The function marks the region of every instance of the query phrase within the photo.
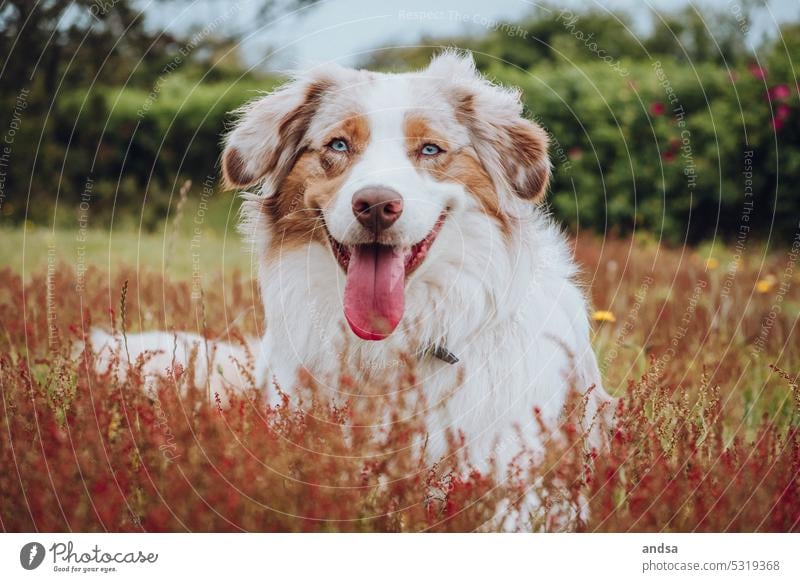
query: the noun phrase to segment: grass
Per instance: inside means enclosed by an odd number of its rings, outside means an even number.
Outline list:
[[[75,232],[61,229],[55,231],[42,227],[31,227],[25,230],[4,228],[0,229],[0,238],[5,246],[17,251],[0,255],[0,268],[8,268],[15,272],[25,273],[26,277],[45,269],[50,261],[76,268],[82,260],[86,266],[101,266],[112,274],[131,267],[147,270],[163,271],[167,269],[176,280],[191,279],[195,265],[199,265],[204,277],[209,280],[216,276],[238,270],[250,270],[250,253],[235,231],[229,231],[227,235],[205,230],[199,246],[193,246],[190,236],[171,237],[161,234],[143,233],[127,230],[112,232],[97,230],[88,230],[83,241],[77,240]]]
[[[90,232],[83,259],[88,267],[81,280],[76,273],[74,232],[2,231],[3,241],[21,252],[4,254],[0,279],[0,463],[0,524],[4,531],[466,531],[496,528],[496,513],[534,488],[543,506],[517,523],[522,529],[600,531],[800,531],[800,355],[798,267],[789,249],[766,253],[751,248],[742,258],[723,246],[669,250],[648,241],[579,239],[576,250],[597,311],[594,340],[607,387],[620,397],[606,450],[589,450],[580,429],[581,399],[576,397],[545,458],[529,466],[522,455],[498,480],[473,470],[464,462],[464,443],[454,434],[449,458],[430,468],[407,445],[425,432],[421,422],[409,414],[412,401],[389,395],[325,405],[311,378],[299,379],[308,406],[268,406],[256,390],[227,402],[208,400],[188,368],[176,366],[146,390],[140,372],[119,384],[111,370],[96,371],[90,352],[73,358],[72,348],[94,324],[133,332],[142,329],[190,330],[216,337],[228,331],[234,338],[255,334],[263,325],[247,257],[237,239],[203,234],[203,301],[191,298],[193,266],[185,212],[174,236]],[[416,391],[413,358],[382,386],[364,388],[374,394],[404,394],[385,388],[400,385]],[[379,434],[352,427],[380,424],[387,415],[396,421]],[[347,369],[337,378],[344,392],[354,392]],[[575,518],[584,499],[589,506],[588,518]],[[48,262],[48,248],[55,248],[55,259]]]
[[[14,251],[0,254],[0,268],[7,267],[28,276],[47,267],[48,262],[58,262],[79,270],[82,266],[100,266],[113,275],[120,267],[164,271],[167,267],[174,280],[191,279],[199,267],[204,278],[209,279],[238,270],[250,271],[250,254],[236,230],[236,200],[232,197],[210,200],[208,208],[200,209],[200,200],[186,200],[179,211],[177,200],[171,225],[156,232],[141,230],[130,220],[110,227],[107,223],[83,230],[63,217],[56,228],[28,223],[21,227],[0,227],[0,237],[5,247]]]

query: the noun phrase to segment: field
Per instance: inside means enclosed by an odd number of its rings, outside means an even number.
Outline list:
[[[747,240],[745,249],[718,244],[694,248],[665,248],[646,236],[620,240],[580,237],[575,246],[595,308],[594,342],[608,390],[619,397],[608,450],[588,450],[579,423],[582,402],[577,396],[546,458],[532,467],[516,463],[504,471],[507,479],[494,479],[464,465],[464,443],[454,434],[451,457],[431,468],[407,445],[424,428],[406,412],[410,403],[392,396],[327,405],[314,397],[318,386],[300,376],[310,404],[303,410],[268,406],[255,390],[242,397],[210,398],[189,371],[177,366],[147,390],[137,372],[121,385],[110,371],[97,373],[90,352],[72,353],[92,325],[127,333],[145,329],[186,330],[233,341],[258,333],[263,324],[248,255],[235,234],[191,238],[191,219],[157,234],[87,232],[85,244],[75,240],[75,232],[3,230],[4,253],[0,282],[0,464],[0,527],[5,531],[470,531],[496,528],[498,511],[511,510],[526,491],[534,490],[543,502],[541,510],[517,523],[520,528],[551,531],[568,527],[583,531],[800,531],[800,332],[800,244],[772,251]],[[415,389],[413,359],[386,383]],[[377,423],[387,410],[396,423],[380,435],[356,428]],[[590,510],[575,520],[576,509],[585,499]],[[343,387],[352,382],[345,369],[338,380]]]

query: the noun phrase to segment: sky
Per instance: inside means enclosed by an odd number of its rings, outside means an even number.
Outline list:
[[[371,49],[394,44],[413,44],[425,36],[441,37],[467,33],[479,33],[498,22],[518,19],[530,12],[538,3],[532,0],[322,0],[319,4],[270,20],[256,17],[257,2],[250,0],[197,0],[183,4],[152,5],[146,9],[150,25],[182,32],[191,27],[207,27],[219,31],[244,30],[253,31],[242,42],[241,55],[248,65],[256,68],[278,70],[306,67],[333,60],[345,65],[352,65],[363,60]],[[711,6],[736,12],[744,0],[559,0],[559,9],[594,5],[601,8],[627,11],[633,18],[634,26],[645,31],[653,8],[665,11],[680,9],[693,1],[698,7]],[[750,27],[748,41],[753,42],[776,30],[776,23],[800,19],[800,2],[796,0],[756,0],[760,6]]]

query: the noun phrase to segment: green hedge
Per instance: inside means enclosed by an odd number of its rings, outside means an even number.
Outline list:
[[[503,82],[523,87],[527,108],[549,131],[553,139],[552,159],[556,170],[551,202],[558,215],[575,227],[617,232],[641,228],[672,242],[695,241],[718,234],[731,239],[746,231],[749,237],[768,237],[772,225],[775,236],[793,236],[800,216],[800,198],[791,191],[800,177],[797,123],[797,87],[767,74],[768,86],[774,87],[771,100],[758,71],[742,70],[732,73],[708,63],[693,68],[672,62],[624,63],[629,74],[623,77],[612,71],[607,64],[599,61],[577,67],[524,71],[489,66],[489,74]]]
[[[735,240],[745,222],[751,229],[747,236],[788,241],[795,232],[800,211],[800,196],[792,194],[793,185],[800,183],[800,154],[798,128],[798,91],[780,53],[763,61],[766,77],[742,64],[731,75],[724,67],[707,62],[694,66],[662,59],[662,77],[651,61],[622,60],[627,73],[624,77],[600,60],[577,61],[575,65],[546,61],[525,71],[483,56],[478,62],[491,78],[523,89],[527,108],[552,135],[555,176],[550,201],[557,215],[574,228],[623,233],[640,228],[671,242],[694,241],[717,234]],[[176,73],[165,78],[153,98],[147,88],[95,88],[59,96],[46,128],[33,180],[24,160],[33,158],[42,128],[28,122],[28,133],[18,136],[17,163],[9,183],[21,194],[30,188],[29,219],[50,222],[55,191],[59,196],[59,220],[73,221],[88,177],[92,177],[92,217],[107,217],[116,203],[115,215],[155,228],[163,219],[171,199],[184,179],[191,178],[198,184],[216,171],[227,113],[279,81],[273,78],[208,83]],[[752,211],[745,208],[745,153],[752,150]],[[5,219],[17,220],[24,216],[23,195],[4,204]],[[676,119],[664,79],[685,113],[685,128]],[[773,127],[773,115],[780,115],[779,128]],[[695,171],[693,182],[687,178],[686,171]],[[771,100],[765,96],[769,87],[774,88]]]
[[[65,171],[60,183],[62,197],[77,205],[86,188],[87,176],[92,178],[92,211],[96,217],[108,216],[109,210],[116,202],[117,220],[140,220],[146,228],[156,227],[162,221],[167,207],[185,179],[193,179],[198,192],[202,182],[217,172],[221,135],[224,130],[229,112],[277,84],[274,78],[235,80],[225,83],[208,83],[176,74],[167,77],[151,90],[136,88],[96,88],[89,92],[73,92],[58,100],[55,116],[53,141],[61,150]],[[62,218],[71,219],[68,211]]]

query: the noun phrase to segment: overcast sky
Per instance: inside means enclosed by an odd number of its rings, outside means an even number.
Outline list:
[[[221,29],[250,30],[254,33],[243,42],[241,53],[249,65],[277,69],[301,67],[332,60],[345,64],[357,63],[371,49],[392,44],[412,44],[424,36],[445,36],[472,32],[479,33],[497,21],[517,19],[529,13],[537,3],[529,0],[322,0],[319,4],[270,21],[258,22],[254,15],[257,3],[249,0],[198,0],[186,4],[161,6],[147,11],[151,25],[182,31],[191,25],[206,26],[210,24]],[[632,15],[639,30],[646,28],[650,20],[649,13],[651,6],[660,10],[675,10],[687,5],[691,0],[560,0],[559,9],[593,4],[610,10],[621,9]],[[750,26],[749,42],[776,31],[776,23],[800,19],[800,2],[796,0],[770,0],[763,2]],[[743,0],[703,0],[694,2],[698,7],[709,6],[735,11]]]

